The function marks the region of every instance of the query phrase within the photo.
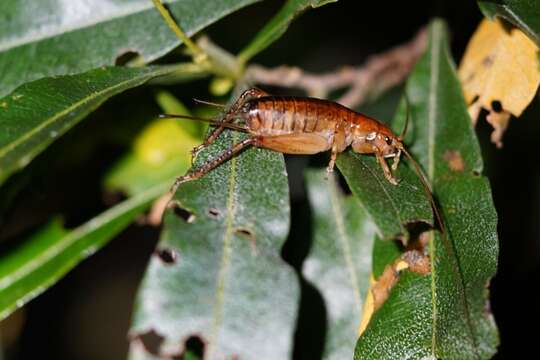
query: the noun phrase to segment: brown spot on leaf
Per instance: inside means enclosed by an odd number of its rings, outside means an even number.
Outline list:
[[[463,159],[459,151],[451,150],[446,150],[443,157],[446,162],[447,162],[450,169],[455,172],[463,172],[465,167]]]
[[[409,269],[414,272],[424,275],[429,274],[431,270],[430,260],[428,256],[424,255],[421,251],[411,250],[413,251],[408,251],[404,253],[401,257],[407,264]]]
[[[392,289],[396,284],[402,271],[407,270],[423,275],[429,274],[431,269],[430,259],[420,251],[416,250],[410,250],[403,253],[401,257],[397,259],[392,263],[386,266],[382,274],[376,281],[372,281],[366,302],[364,309],[364,313],[359,330],[360,335],[364,331],[368,324],[373,312],[379,309],[387,299]]]
[[[374,310],[379,309],[389,296],[391,290],[397,282],[399,275],[399,271],[396,270],[399,260],[392,264],[387,265],[381,275],[377,281],[373,286],[371,290],[374,300]]]
[[[489,54],[489,55],[483,58],[482,62],[482,66],[488,68],[493,65],[494,61],[494,54]]]

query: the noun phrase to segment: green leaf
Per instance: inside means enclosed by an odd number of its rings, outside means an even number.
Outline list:
[[[111,97],[126,90],[140,85],[153,78],[167,74],[175,70],[173,65],[163,67],[131,68],[115,67],[95,69],[82,74],[41,79],[21,86],[8,96],[0,99],[0,165],[0,184],[14,172],[24,167],[37,155],[56,139]]]
[[[239,53],[238,58],[241,63],[245,64],[258,53],[265,49],[283,35],[294,18],[304,11],[309,7],[315,8],[330,3],[338,1],[336,0],[288,0],[278,12],[273,17],[255,36],[243,50]]]
[[[105,65],[113,65],[118,57],[129,52],[138,54],[147,63],[159,58],[177,46],[180,42],[164,22],[150,0],[126,0],[120,1],[98,0],[91,1],[81,0],[60,1],[56,0],[5,0],[0,2],[0,71],[3,75],[0,87],[0,96],[4,96],[21,84],[47,76],[75,74]],[[193,34],[231,13],[258,0],[173,0],[167,2],[169,8],[188,36]]]
[[[537,1],[533,0],[479,0],[478,4],[484,15],[489,18],[492,19],[496,17],[500,17],[512,23],[519,28],[540,46],[540,6]]]
[[[363,304],[369,284],[369,275],[371,271],[371,250],[375,229],[365,212],[353,196],[346,197],[341,194],[337,182],[333,176],[326,180],[327,174],[325,169],[317,171],[309,171],[306,176],[309,199],[313,213],[314,234],[313,243],[308,256],[304,262],[302,271],[306,279],[314,285],[323,296],[327,312],[326,321],[327,325],[323,359],[352,359],[358,332]]]
[[[359,154],[350,150],[339,155],[336,164],[345,178],[352,192],[358,199],[376,226],[378,235],[386,239],[392,239],[399,235],[408,236],[406,225],[418,222],[433,223],[433,216],[431,206],[417,174],[408,166],[401,164],[396,173],[399,182],[397,186],[390,183],[385,177],[381,168],[377,163],[375,158],[371,155]]]
[[[23,242],[16,248],[0,258],[0,320],[4,318],[50,287],[81,261],[94,253],[132,222],[136,216],[146,209],[152,200],[166,192],[171,181],[154,187],[111,208],[70,232],[64,229],[58,220],[53,221]]]
[[[428,244],[432,273],[424,275],[403,271],[396,286],[392,289],[389,297],[379,310],[375,312],[367,328],[358,341],[354,359],[409,359],[432,358],[455,359],[488,359],[495,353],[498,337],[493,318],[486,306],[489,281],[495,272],[498,249],[496,228],[497,218],[488,181],[481,175],[482,161],[479,147],[448,49],[446,28],[442,21],[434,21],[430,27],[430,39],[428,49],[415,68],[407,84],[407,93],[410,99],[415,138],[410,150],[426,171],[443,214],[447,236],[429,234]],[[387,255],[395,251],[386,249]]]
[[[290,357],[299,299],[299,284],[294,270],[281,259],[280,251],[289,229],[289,205],[287,180],[282,154],[257,148],[248,149],[215,169],[200,179],[182,184],[176,192],[175,199],[178,208],[166,211],[161,239],[148,267],[137,298],[132,327],[130,333],[132,339],[152,331],[163,337],[160,349],[162,354],[176,354],[181,353],[187,338],[198,335],[205,344],[205,358],[285,359]],[[199,154],[196,166],[224,151],[243,137],[239,133],[226,131],[212,146]],[[130,350],[135,359],[143,350],[135,339]],[[158,254],[169,254],[166,258]]]

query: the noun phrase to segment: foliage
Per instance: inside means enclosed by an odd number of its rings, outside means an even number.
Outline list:
[[[318,168],[306,172],[309,226],[304,230],[311,243],[305,259],[297,267],[284,260],[283,248],[291,228],[289,190],[283,154],[256,148],[248,149],[198,180],[181,184],[175,194],[166,195],[172,180],[190,167],[190,149],[202,140],[207,127],[145,115],[142,127],[134,121],[119,131],[128,133],[122,154],[111,162],[100,179],[106,191],[122,191],[128,198],[73,228],[64,227],[61,214],[46,222],[0,254],[0,318],[5,318],[58,281],[81,261],[94,253],[150,208],[156,198],[166,202],[160,238],[137,294],[130,334],[130,358],[141,359],[180,355],[195,359],[201,357],[189,348],[188,339],[195,336],[204,342],[204,358],[292,359],[306,283],[322,298],[326,327],[322,359],[485,359],[495,354],[499,336],[492,315],[486,309],[489,282],[496,272],[498,251],[496,215],[477,140],[448,47],[447,31],[443,20],[434,20],[429,27],[429,46],[407,81],[392,127],[398,134],[410,112],[411,124],[405,142],[422,170],[420,174],[410,159],[403,160],[397,169],[398,185],[388,183],[374,157],[347,151],[338,156],[337,166],[346,183]],[[244,72],[250,60],[281,37],[298,14],[338,0],[288,0],[235,56],[204,38],[199,38],[184,52],[173,52],[165,61],[161,58],[181,44],[149,1],[95,1],[41,2],[0,2],[0,67],[5,75],[0,86],[0,193],[22,193],[23,187],[12,186],[21,176],[34,177],[31,164],[42,163],[51,146],[114,96],[136,88],[148,89],[160,112],[190,115],[191,110],[164,87],[209,77],[211,94],[230,94],[233,100],[245,86]],[[188,37],[256,0],[170,0],[166,7]],[[539,22],[531,15],[539,7],[525,0],[478,2],[485,15],[502,17],[516,24],[538,45]],[[194,161],[195,168],[248,136],[227,129],[215,143],[201,151]],[[414,249],[429,262],[429,271],[419,272],[400,261]],[[376,287],[383,287],[389,296],[375,307],[372,296]],[[396,270],[392,284],[382,284],[386,269]],[[475,96],[490,98],[483,88],[473,94],[464,89],[468,102]],[[150,334],[158,339],[158,347],[149,347],[145,340]],[[201,50],[207,62],[194,55],[193,47]],[[538,83],[522,92],[532,97]],[[191,57],[187,62],[171,63],[181,56]],[[38,22],[31,13],[48,13]],[[513,65],[510,59],[500,69]],[[423,186],[424,175],[431,188]],[[83,10],[73,17],[73,9]]]

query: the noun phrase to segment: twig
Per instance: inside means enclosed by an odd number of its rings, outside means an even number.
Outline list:
[[[206,61],[208,57],[205,52],[186,35],[178,23],[175,22],[170,13],[165,7],[160,0],[152,0],[156,8],[167,24],[170,28],[176,35],[187,47],[192,53],[193,60],[197,65]]]
[[[410,41],[380,54],[372,56],[360,67],[345,66],[333,72],[322,74],[314,74],[306,72],[297,67],[282,66],[271,69],[258,65],[251,65],[246,70],[246,79],[249,83],[297,88],[305,90],[308,95],[323,98],[327,97],[331,91],[348,87],[347,91],[336,101],[346,106],[354,108],[364,102],[368,96],[378,94],[402,82],[422,54],[427,44],[427,30],[423,27]]]

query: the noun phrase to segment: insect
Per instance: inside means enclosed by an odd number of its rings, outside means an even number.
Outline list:
[[[260,147],[287,154],[314,154],[326,151],[331,151],[330,161],[327,168],[327,172],[332,172],[338,154],[351,146],[353,151],[363,154],[374,154],[387,180],[395,186],[398,182],[393,173],[397,169],[402,153],[413,164],[431,204],[442,232],[445,233],[444,225],[430,187],[419,165],[403,145],[403,138],[407,130],[408,115],[402,134],[398,136],[387,126],[375,119],[359,113],[332,101],[306,97],[291,97],[273,96],[257,88],[251,88],[242,93],[220,120],[214,120],[182,115],[160,115],[167,117],[209,122],[216,127],[203,143],[192,151],[194,158],[199,151],[213,143],[225,128],[247,133],[249,137],[235,144],[224,152],[183,176],[177,178],[171,190],[174,194],[178,186],[182,183],[200,178],[244,149],[250,146]],[[218,106],[223,105],[197,100],[203,103]],[[390,167],[387,162],[387,158],[393,159]]]
[[[399,184],[393,174],[397,167],[402,153],[412,159],[404,147],[402,138],[407,129],[406,125],[401,136],[396,136],[391,129],[377,120],[356,112],[332,101],[303,97],[288,97],[272,96],[257,88],[251,88],[242,93],[220,121],[180,115],[162,115],[162,117],[168,117],[207,121],[217,126],[204,143],[192,151],[194,156],[205,147],[213,143],[225,128],[227,128],[251,134],[248,138],[234,145],[226,151],[185,175],[177,178],[173,186],[174,191],[181,183],[199,178],[249,146],[261,147],[287,154],[313,154],[331,150],[331,156],[327,170],[332,173],[337,155],[350,146],[355,152],[365,154],[374,154],[388,181],[395,185]],[[387,163],[386,158],[394,158],[391,167]]]

